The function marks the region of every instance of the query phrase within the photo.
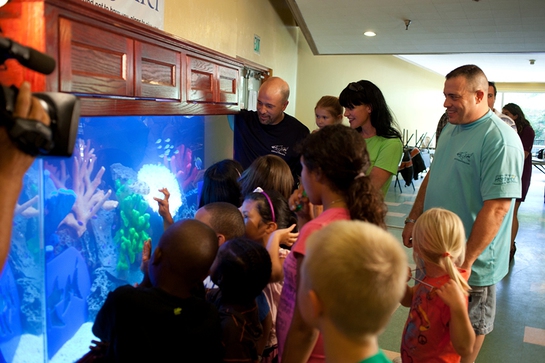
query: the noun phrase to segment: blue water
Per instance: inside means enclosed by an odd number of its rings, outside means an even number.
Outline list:
[[[81,117],[73,158],[45,157],[35,162],[27,173],[13,223],[12,243],[8,261],[0,277],[0,362],[73,362],[82,356],[88,349],[92,336],[90,329],[97,313],[109,292],[121,285],[138,283],[143,278],[140,270],[142,243],[150,237],[154,247],[162,234],[163,226],[153,197],[163,198],[160,188],[167,188],[170,194],[170,210],[175,219],[192,218],[197,208],[197,188],[204,160],[204,118],[179,116],[137,116],[131,117]]]

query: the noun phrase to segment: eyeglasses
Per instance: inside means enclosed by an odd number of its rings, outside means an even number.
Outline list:
[[[356,82],[352,82],[348,84],[348,89],[355,92],[359,92],[364,90],[363,86],[360,84]]]

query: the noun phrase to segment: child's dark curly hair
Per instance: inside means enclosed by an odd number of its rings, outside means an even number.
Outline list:
[[[320,171],[327,181],[331,189],[344,195],[350,214],[351,219],[366,221],[385,228],[385,218],[387,209],[381,192],[373,187],[368,176],[365,176],[370,165],[369,155],[366,148],[365,140],[358,132],[346,126],[339,124],[327,126],[316,132],[309,135],[301,145],[301,153],[305,166],[311,171]]]
[[[271,259],[267,250],[260,244],[246,238],[238,238],[226,242],[221,245],[214,263],[211,277],[213,282],[218,286],[221,292],[223,303],[247,305],[252,303],[265,287],[269,281],[272,269]]]

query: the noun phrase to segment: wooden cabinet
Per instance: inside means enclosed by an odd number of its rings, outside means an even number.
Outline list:
[[[238,83],[239,70],[231,67],[222,66],[218,66],[218,73],[217,77],[218,81],[218,90],[219,102],[236,104],[239,102],[237,89]]]
[[[140,42],[136,42],[135,47],[135,55],[136,63],[135,76],[135,95],[142,98],[168,99],[181,101],[182,94],[181,73],[181,53],[174,50],[165,48],[152,44]]]
[[[60,71],[59,78],[59,91],[72,93],[102,95],[123,96],[135,96],[134,73],[134,40],[100,28],[83,23],[79,23],[63,17],[58,17],[58,24],[60,37],[59,42],[59,52],[58,67]]]
[[[188,78],[187,100],[191,102],[208,102],[230,104],[238,104],[238,82],[239,69],[222,65],[200,58],[189,56],[187,58],[187,80]]]
[[[217,91],[215,93],[216,67],[212,62],[195,57],[187,56],[187,77],[188,81],[187,92],[187,100],[191,102],[214,102]]]
[[[193,114],[227,114],[239,111],[239,73],[243,66],[241,61],[191,43],[153,28],[78,0],[13,0],[0,9],[0,25],[6,37],[51,55],[57,60],[57,68],[51,75],[46,76],[27,70],[11,61],[9,69],[0,72],[0,82],[19,85],[24,79],[32,82],[34,91],[57,91],[77,94],[82,100],[82,115]]]

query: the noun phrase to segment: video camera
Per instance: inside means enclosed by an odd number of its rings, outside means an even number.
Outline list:
[[[32,95],[40,100],[41,105],[49,115],[51,122],[49,126],[37,121],[13,117],[18,90],[15,86],[8,87],[0,84],[0,125],[5,126],[12,141],[24,152],[33,156],[39,155],[58,156],[71,156],[73,151],[78,129],[80,110],[80,100],[75,96],[70,94],[53,92],[33,93]],[[0,66],[8,59],[15,59],[23,66],[43,74],[51,74],[55,68],[56,64],[54,59],[36,50],[17,43],[7,38],[0,37]]]

